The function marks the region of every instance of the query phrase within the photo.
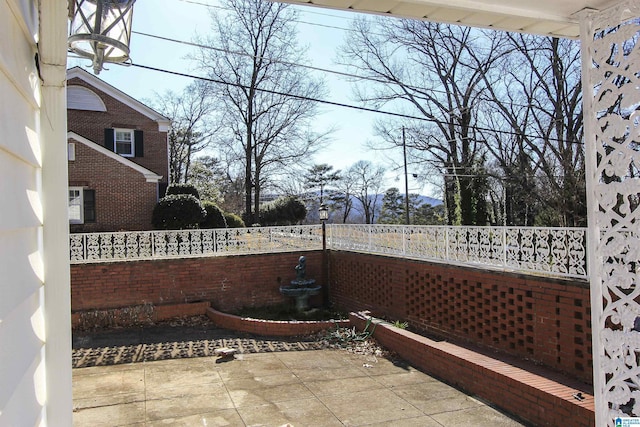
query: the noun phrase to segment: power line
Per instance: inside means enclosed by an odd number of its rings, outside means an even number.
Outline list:
[[[326,100],[299,95],[261,88],[254,88],[255,91],[261,92],[294,98],[302,100],[315,102],[327,105],[346,108],[363,111],[394,116],[404,118],[425,121],[432,121],[427,118],[409,115],[382,110],[358,106]],[[244,89],[250,89],[250,87],[242,84],[228,82],[221,80],[197,76],[179,72],[133,63],[127,66],[130,66],[160,72],[166,73],[178,76],[205,81],[218,84],[237,87]]]
[[[326,105],[379,114],[437,124],[448,125],[448,122],[400,113],[370,108],[316,98],[309,97],[267,89],[259,88],[255,88],[256,91],[308,101],[315,102]],[[238,87],[244,89],[248,89],[251,87],[241,84],[228,82],[221,80],[203,77],[134,63],[128,65],[118,64],[116,65],[130,66],[147,70],[170,74],[182,77],[230,86]],[[545,139],[549,141],[575,143],[557,138],[543,138],[539,136],[531,135],[510,131],[486,128],[473,125],[469,128],[479,131],[491,132],[514,136],[522,136],[535,139]],[[582,145],[582,142],[574,142]]]
[[[279,63],[292,66],[308,69],[325,73],[334,74],[339,76],[374,82],[382,84],[395,84],[395,83],[373,77],[365,76],[318,67],[288,61],[284,61],[261,56],[257,56],[250,53],[243,52],[192,42],[136,31],[131,33],[147,37],[198,48],[211,50],[234,55],[243,56],[256,59],[265,60],[275,63]],[[451,94],[443,90],[433,88],[429,89],[415,86],[403,83],[397,83],[404,87],[415,91],[436,93],[448,96]],[[454,107],[454,109],[470,109],[474,105],[470,105],[465,107]],[[527,108],[530,106],[519,104],[510,104],[517,107]],[[453,110],[443,113],[451,114]],[[181,0],[179,1],[192,2],[188,0]]]
[[[249,53],[237,51],[191,42],[184,41],[137,31],[132,31],[132,33],[148,37],[194,47],[212,50],[224,53],[264,60],[271,62],[294,66],[338,75],[342,76],[369,80],[384,83],[382,80],[369,79],[364,77],[349,73],[343,72],[292,62],[273,59],[267,57],[257,56]],[[415,90],[419,90],[419,88],[411,88]]]
[[[388,85],[394,83],[387,80],[345,72],[338,71],[291,62],[253,55],[243,52],[233,51],[212,46],[183,41],[141,32],[133,31],[131,32],[145,36],[194,47],[209,49],[225,53],[249,57],[313,70],[345,77]],[[404,83],[396,83],[403,87],[420,92],[429,92],[441,94],[448,97],[451,94],[444,90],[432,88],[429,89]],[[232,8],[212,4],[194,0],[177,0],[186,3],[208,8],[217,9],[229,12],[235,12]],[[297,20],[293,19],[292,22],[349,32],[356,32],[353,29],[336,26]],[[305,9],[302,13],[318,15],[355,22],[355,19]],[[530,105],[517,104],[511,103],[510,105],[523,108],[530,108]],[[560,141],[574,144],[577,142],[555,139],[555,141]],[[453,110],[441,113],[451,114]],[[473,104],[463,108],[472,108]],[[372,34],[382,35],[381,34],[373,32]],[[455,110],[461,107],[454,107]],[[478,49],[477,45],[474,49]]]

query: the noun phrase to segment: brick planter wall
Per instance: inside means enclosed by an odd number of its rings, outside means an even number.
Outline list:
[[[367,327],[377,341],[423,371],[459,388],[470,394],[486,399],[502,409],[533,425],[540,426],[591,427],[595,425],[594,401],[592,391],[585,388],[583,384],[563,378],[540,367],[530,366],[526,369],[519,368],[520,361],[514,360],[505,361],[463,348],[444,341],[438,342],[388,324],[375,322]],[[352,324],[360,330],[364,329],[369,319],[368,315],[361,313],[351,313],[350,318]],[[579,392],[584,397],[580,400],[574,398]]]
[[[299,336],[311,334],[338,327],[348,327],[350,323],[349,320],[325,321],[276,321],[241,317],[221,312],[210,308],[206,314],[215,324],[223,328],[260,335],[271,336]]]
[[[295,277],[295,268],[300,253],[278,253],[273,254],[238,256],[104,263],[71,265],[71,290],[72,312],[118,308],[149,304],[156,306],[206,301],[213,307],[227,312],[245,307],[265,306],[294,301],[280,294],[279,289],[280,284],[289,284]],[[319,284],[323,284],[321,251],[303,253],[307,258],[307,278],[316,278]],[[310,298],[310,306],[319,306],[322,302],[322,295]]]
[[[412,327],[462,343],[470,343],[536,362],[592,384],[592,364],[589,287],[587,282],[578,280],[561,280],[396,258],[347,252],[329,251],[329,258],[331,299],[344,311],[370,310],[375,315],[409,322]]]

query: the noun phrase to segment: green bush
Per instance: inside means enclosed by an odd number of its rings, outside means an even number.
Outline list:
[[[167,187],[166,194],[167,196],[172,195],[184,194],[193,195],[196,199],[200,200],[200,196],[198,190],[191,184],[171,184]]]
[[[188,194],[178,194],[174,195],[169,195],[161,199],[154,208],[152,218],[152,223],[154,228],[167,230],[182,229],[198,228],[199,223],[204,220],[206,216],[206,212],[202,207],[198,199],[192,195]]]
[[[222,211],[215,203],[208,201],[203,201],[202,206],[206,212],[206,217],[200,224],[200,228],[226,228],[227,224],[224,213]]]
[[[241,217],[235,214],[226,212],[225,211],[224,215],[226,222],[228,228],[244,228],[245,224]]]
[[[306,208],[303,202],[294,197],[283,197],[264,205],[263,209],[260,213],[260,224],[265,226],[282,225],[289,225],[296,224],[303,220],[306,216],[307,212]]]

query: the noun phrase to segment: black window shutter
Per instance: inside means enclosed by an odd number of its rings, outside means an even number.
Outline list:
[[[83,208],[84,212],[84,222],[96,222],[95,197],[95,190],[87,189],[83,189],[83,200],[84,204]]]
[[[143,131],[141,130],[136,130],[134,131],[135,151],[135,157],[143,157],[144,155],[143,133]]]
[[[168,183],[164,182],[159,182],[158,192],[159,198],[161,198],[165,197],[168,186]]]
[[[105,128],[105,132],[104,145],[105,148],[111,151],[115,151],[114,146],[115,136],[114,129],[112,128]]]

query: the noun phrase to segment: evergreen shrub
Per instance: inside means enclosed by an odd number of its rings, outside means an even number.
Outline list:
[[[200,199],[199,193],[195,186],[191,184],[170,184],[167,188],[166,195],[169,196],[169,195],[188,194],[193,195],[196,199]]]
[[[190,194],[176,194],[174,195],[169,195],[161,199],[156,205],[153,211],[152,218],[152,225],[157,229],[169,230],[198,228],[198,225],[206,218],[206,212],[197,198]]]
[[[202,206],[206,212],[206,216],[204,220],[200,223],[200,228],[227,228],[227,222],[224,214],[220,208],[214,203],[209,201],[203,201]]]

